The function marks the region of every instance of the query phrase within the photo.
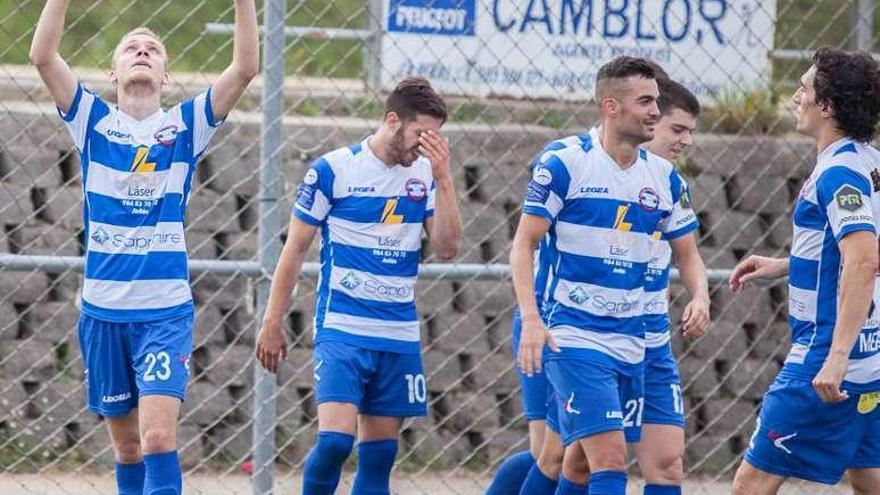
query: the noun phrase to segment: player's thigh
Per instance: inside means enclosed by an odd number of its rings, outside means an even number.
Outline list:
[[[540,455],[545,436],[545,431],[547,422],[543,420],[528,421],[529,437],[529,447],[533,458],[537,459]]]
[[[140,399],[153,395],[176,398],[179,402],[185,400],[190,370],[189,364],[193,345],[192,337],[194,317],[191,313],[170,319],[152,322],[131,324],[129,337],[133,368],[136,374],[136,380]]]
[[[358,418],[358,437],[359,441],[370,441],[390,439],[398,439],[400,428],[402,424],[402,418],[398,417],[375,416],[371,415],[361,414]]]
[[[578,440],[578,442],[586,454],[590,468],[594,472],[609,470],[625,470],[626,466],[626,444],[623,431],[619,430],[606,431],[585,437]]]
[[[158,453],[177,449],[177,422],[179,415],[181,401],[176,397],[160,395],[148,395],[141,397],[138,408],[141,437],[141,442],[144,453]]]
[[[345,402],[325,402],[317,405],[318,423],[319,431],[331,431],[355,435],[357,424],[358,410],[356,405]]]
[[[105,422],[112,442],[117,461],[124,464],[132,464],[140,462],[142,458],[142,454],[140,440],[138,409],[136,408],[125,415],[105,418]]]
[[[852,468],[847,471],[852,488],[855,495],[880,495],[880,468]]]
[[[761,470],[750,464],[747,460],[743,460],[738,469],[735,475],[733,483],[733,495],[775,495],[784,482],[786,478],[782,476],[772,474]]]
[[[669,483],[680,483],[683,474],[684,436],[684,431],[680,426],[660,424],[643,424],[641,431],[641,441],[633,445],[641,472],[646,480],[650,482],[656,482],[665,481]]]
[[[138,393],[128,342],[128,325],[98,320],[82,314],[78,323],[78,336],[85,374],[87,393],[87,402],[89,411],[107,418],[121,417],[126,416],[137,407]]]
[[[411,353],[377,352],[375,366],[370,379],[365,385],[364,394],[360,409],[361,414],[373,416],[392,417],[401,418],[423,416],[427,415],[427,386],[420,354]]]
[[[561,470],[565,449],[562,439],[558,432],[553,430],[548,427],[545,431],[540,453],[537,462],[540,470],[546,475],[556,479]]]

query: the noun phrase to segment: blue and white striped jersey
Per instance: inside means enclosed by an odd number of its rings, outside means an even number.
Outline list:
[[[816,166],[804,185],[795,206],[793,217],[793,236],[789,272],[789,310],[792,333],[792,345],[781,374],[810,380],[819,372],[829,352],[836,319],[842,261],[838,244],[845,235],[858,231],[877,232],[878,206],[877,190],[880,185],[880,152],[865,144],[842,138],[819,153]],[[880,319],[876,289],[872,311],[850,356],[850,362],[843,388],[856,392],[876,391],[880,385]]]
[[[434,213],[434,187],[430,162],[421,156],[409,167],[385,165],[370,149],[368,138],[361,143],[332,151],[314,162],[301,183],[293,212],[302,221],[321,228],[321,268],[315,317],[316,341],[340,341],[370,349],[402,353],[419,353],[419,321],[414,299],[414,291],[419,265],[424,221]]]
[[[669,327],[670,323],[669,316],[668,298],[669,274],[672,251],[667,239],[658,231],[651,236],[651,256],[645,275],[645,301],[644,305],[646,332],[646,347],[651,348],[658,348],[666,345],[670,339]],[[686,185],[682,183],[682,190],[679,202],[684,201],[688,208],[690,208],[689,192]]]
[[[80,83],[70,109],[66,114],[60,112],[79,152],[82,166],[86,244],[82,312],[100,320],[123,322],[151,321],[181,315],[193,310],[184,234],[184,218],[195,166],[219,125],[212,114],[210,89],[167,110],[162,109],[142,120],[132,118],[87,90]]]
[[[533,172],[523,207],[523,213],[544,217],[551,222],[549,249],[555,254],[550,278],[548,307],[545,318],[556,343],[568,353],[607,359],[624,371],[640,372],[645,350],[644,301],[645,276],[651,256],[650,238],[658,229],[670,240],[686,234],[697,228],[696,218],[689,204],[680,200],[687,186],[669,162],[641,149],[635,164],[623,171],[601,146],[597,130],[592,130],[586,139],[560,149],[546,152]]]

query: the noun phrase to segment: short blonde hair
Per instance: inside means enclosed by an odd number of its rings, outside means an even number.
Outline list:
[[[119,49],[128,38],[138,35],[145,35],[155,39],[165,53],[166,60],[168,56],[167,49],[159,36],[151,29],[145,26],[140,26],[124,34],[114,49],[112,59],[112,65],[115,67],[117,53]]]

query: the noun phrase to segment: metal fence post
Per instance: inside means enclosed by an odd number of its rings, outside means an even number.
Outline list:
[[[258,278],[256,309],[256,329],[260,327],[268,299],[271,281],[264,273],[272,273],[277,263],[281,249],[278,231],[280,218],[278,206],[283,139],[283,89],[285,65],[284,61],[286,0],[268,0],[265,4],[264,18],[263,63],[264,84],[262,97],[263,117],[261,138],[260,161],[258,259],[265,276]],[[276,375],[268,373],[256,362],[254,368],[255,387],[254,398],[253,449],[253,476],[252,485],[254,495],[270,495],[273,490],[275,448],[276,404],[277,387]]]
[[[871,53],[872,49],[873,21],[873,0],[855,0],[853,8],[853,25],[855,33],[855,48]]]
[[[363,60],[364,68],[364,79],[368,88],[374,91],[379,91],[381,83],[381,72],[382,68],[381,59],[381,50],[384,27],[383,9],[385,0],[366,0],[367,29],[372,33],[368,40],[364,40],[363,44],[364,56]]]

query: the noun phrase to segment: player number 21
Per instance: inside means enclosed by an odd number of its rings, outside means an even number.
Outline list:
[[[426,382],[423,374],[420,373],[415,375],[406,373],[405,378],[407,382],[408,398],[410,404],[418,402],[423,404],[426,400]]]
[[[148,353],[145,358],[145,360],[147,367],[143,377],[144,381],[149,382],[157,380],[164,381],[169,379],[171,375],[170,362],[171,362],[169,354],[163,351],[158,353]]]

